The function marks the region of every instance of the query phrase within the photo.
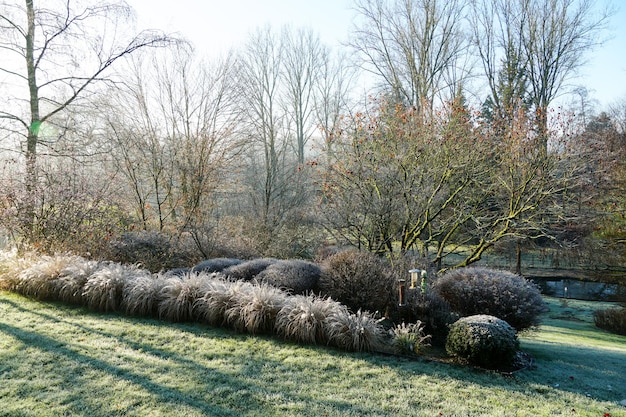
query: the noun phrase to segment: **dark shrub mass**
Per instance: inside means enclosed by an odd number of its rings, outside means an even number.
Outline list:
[[[322,273],[318,287],[321,293],[341,302],[355,312],[360,309],[370,311],[383,313],[389,308],[394,306],[396,302],[395,286],[396,286],[394,277],[384,260],[374,254],[367,252],[345,251],[330,256],[321,263]]]
[[[453,269],[435,281],[433,288],[438,294],[448,302],[452,310],[463,316],[482,314],[492,315],[501,318],[519,331],[539,325],[539,315],[547,310],[547,306],[543,300],[539,289],[535,284],[518,275],[505,271],[479,267]]]
[[[220,272],[229,267],[242,263],[242,260],[234,258],[215,258],[211,259],[205,260],[197,264],[191,268],[191,272],[197,273],[200,272],[211,273],[216,272]]]
[[[320,267],[311,262],[300,260],[280,260],[271,264],[257,275],[255,280],[260,283],[264,283],[290,292],[294,294],[303,294],[307,292],[315,290],[317,287],[321,272]]]
[[[519,346],[515,330],[506,322],[493,316],[485,315],[476,315],[462,318],[451,325],[446,344],[446,351],[451,355],[465,360],[471,364],[494,369],[505,367],[512,363]]]
[[[163,233],[148,231],[136,231],[132,232],[125,232],[119,237],[110,241],[103,253],[98,254],[107,260],[125,264],[139,264],[143,268],[152,272],[156,272],[184,266],[192,264],[197,260],[198,255],[193,248],[181,242],[173,241],[170,237]]]
[[[277,262],[277,259],[273,258],[259,258],[240,263],[226,268],[222,272],[223,275],[231,279],[237,280],[250,281],[269,266]]]
[[[626,335],[626,306],[621,308],[613,308],[594,311],[593,317],[596,327],[603,329],[616,334]]]
[[[420,290],[408,292],[406,311],[405,315],[408,322],[421,322],[424,327],[424,331],[431,336],[431,341],[433,345],[444,346],[448,334],[450,325],[459,319],[459,315],[451,311],[448,302],[435,292],[429,291],[422,293]]]

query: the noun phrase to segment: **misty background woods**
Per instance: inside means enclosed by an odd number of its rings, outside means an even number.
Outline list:
[[[160,267],[189,266],[199,259],[221,256],[314,258],[324,247],[353,247],[383,255],[415,254],[439,268],[469,265],[491,252],[512,256],[519,269],[524,252],[542,253],[554,265],[623,270],[626,258],[626,98],[616,103],[595,103],[585,86],[575,85],[577,71],[610,34],[611,5],[589,0],[446,0],[353,0],[355,20],[349,44],[333,48],[323,44],[313,28],[263,26],[251,32],[246,42],[219,58],[206,59],[185,40],[157,31],[134,31],[132,10],[124,2],[1,0],[0,9],[0,225],[2,243],[54,253],[69,251],[98,258],[129,256],[131,246],[139,258],[143,249],[161,260]],[[553,106],[559,96],[566,104]]]

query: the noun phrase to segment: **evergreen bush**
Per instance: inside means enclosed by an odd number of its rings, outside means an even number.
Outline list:
[[[515,329],[505,321],[491,315],[475,315],[462,318],[451,325],[446,344],[446,351],[451,355],[462,359],[473,365],[494,369],[505,367],[511,365],[519,346]]]
[[[425,292],[419,290],[409,291],[407,297],[407,304],[403,313],[404,319],[410,322],[420,321],[424,327],[425,332],[431,336],[431,341],[434,345],[441,346],[445,345],[450,325],[460,318],[458,314],[451,311],[449,303],[437,293],[429,290]]]
[[[273,258],[257,258],[234,265],[228,267],[223,270],[222,274],[231,279],[238,280],[250,281],[269,266],[277,262],[277,259]]]
[[[200,272],[209,273],[220,272],[227,268],[240,264],[242,260],[235,258],[214,258],[205,260],[197,264],[191,268],[191,272]]]
[[[318,282],[320,278],[321,271],[319,266],[311,262],[300,260],[279,260],[269,265],[254,278],[258,283],[265,283],[292,293],[293,294],[303,294],[317,289]]]

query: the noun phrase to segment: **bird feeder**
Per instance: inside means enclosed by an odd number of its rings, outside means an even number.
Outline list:
[[[406,306],[406,280],[404,279],[399,279],[398,282],[398,304],[401,308],[402,307]]]
[[[417,289],[418,281],[420,282],[420,288],[422,293],[426,293],[426,285],[427,271],[420,269],[409,269],[410,279],[410,289]]]

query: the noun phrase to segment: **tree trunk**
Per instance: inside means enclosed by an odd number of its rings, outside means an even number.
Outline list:
[[[37,153],[38,137],[41,124],[39,109],[39,95],[36,77],[36,71],[34,54],[35,32],[35,17],[33,0],[26,0],[28,27],[26,37],[26,49],[25,53],[31,117],[27,136],[26,151],[25,160],[26,158],[25,187],[27,195],[25,201],[23,221],[23,227],[27,240],[31,238],[34,230],[35,216],[35,207],[38,177],[37,166]]]
[[[521,241],[518,239],[516,243],[516,271],[515,269],[516,274],[521,275],[521,256],[522,252],[521,247]]]

